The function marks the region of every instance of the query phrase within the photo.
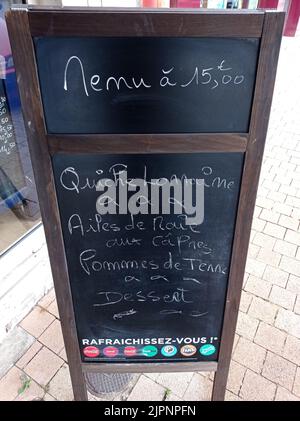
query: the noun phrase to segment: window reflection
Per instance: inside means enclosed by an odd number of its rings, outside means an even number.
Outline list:
[[[38,203],[28,148],[26,135],[22,117],[20,101],[17,86],[16,78],[4,16],[5,10],[9,7],[11,2],[7,1],[1,1],[0,6],[0,255],[17,241],[40,221],[40,216]]]

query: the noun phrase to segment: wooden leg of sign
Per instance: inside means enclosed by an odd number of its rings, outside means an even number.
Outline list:
[[[85,379],[83,373],[78,345],[78,341],[66,260],[63,251],[63,239],[60,227],[60,221],[58,207],[56,200],[51,164],[45,134],[44,124],[41,111],[42,107],[39,98],[40,94],[37,79],[34,54],[34,48],[30,30],[27,10],[19,9],[12,18],[12,12],[8,12],[6,16],[15,64],[17,69],[17,78],[22,100],[22,109],[29,142],[31,157],[36,164],[34,170],[37,190],[39,197],[40,208],[44,225],[52,271],[53,278],[64,340],[68,361],[75,400],[88,400]],[[35,74],[35,79],[30,85],[25,82],[33,79]]]
[[[218,364],[218,368],[214,376],[213,388],[211,400],[214,401],[224,401],[226,389],[227,380],[228,376],[230,361],[226,362],[222,363],[224,364]]]
[[[62,330],[64,338],[65,348],[67,356],[72,386],[74,398],[75,401],[87,401],[88,397],[86,383],[80,356],[78,348],[78,341],[76,333],[76,330],[63,328]],[[64,323],[65,313],[61,319],[62,327]]]
[[[234,339],[235,329],[238,311],[238,306],[233,310],[232,306],[230,301],[227,301],[226,305],[223,325],[223,329],[219,354],[218,361],[217,371],[215,373],[211,401],[223,401],[225,397],[227,381],[230,363]],[[235,319],[231,324],[228,320],[229,314]],[[240,298],[238,297],[238,303]]]
[[[76,366],[78,365],[72,367],[70,363],[69,364],[69,368],[72,385],[73,393],[75,402],[76,401],[88,401],[88,397],[85,379],[80,365],[80,367]]]
[[[87,401],[88,397],[86,383],[83,373],[83,372],[81,367],[71,367],[69,363],[69,365],[70,373],[73,391],[74,399],[76,401]]]
[[[256,89],[253,103],[255,104],[252,113],[244,165],[244,173],[240,196],[240,204],[236,224],[236,232],[233,247],[223,325],[218,365],[215,377],[212,395],[212,401],[224,400],[237,319],[244,274],[252,220],[263,153],[268,124],[268,117],[262,119],[261,116],[269,116],[274,85],[283,25],[284,21],[284,14],[275,13],[268,10],[265,15],[257,73]]]

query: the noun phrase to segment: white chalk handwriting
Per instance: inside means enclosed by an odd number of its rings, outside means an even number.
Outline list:
[[[227,66],[225,59],[221,59],[212,67],[205,67],[196,66],[192,71],[190,77],[183,76],[180,71],[176,70],[175,66],[166,66],[160,70],[160,76],[157,80],[151,81],[146,79],[143,75],[135,76],[122,75],[121,71],[116,71],[115,75],[106,75],[94,74],[89,77],[88,64],[83,59],[75,55],[71,55],[67,60],[64,68],[63,77],[63,88],[66,92],[69,91],[69,83],[72,78],[73,72],[79,70],[81,76],[79,85],[71,89],[78,89],[88,97],[93,93],[102,94],[106,92],[118,92],[126,90],[132,91],[135,90],[151,90],[151,88],[168,89],[176,88],[183,89],[203,86],[210,90],[214,90],[222,86],[225,87],[229,85],[237,87],[245,82],[245,76],[242,74],[237,74],[231,67]]]

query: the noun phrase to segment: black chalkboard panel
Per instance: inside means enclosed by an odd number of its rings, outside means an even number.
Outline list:
[[[53,158],[53,166],[78,334],[82,360],[86,362],[133,362],[208,361],[217,360],[222,323],[238,197],[244,155],[240,153],[197,153],[193,154],[119,155],[78,155],[56,154]],[[204,179],[204,220],[202,224],[188,225],[185,211],[175,210],[172,199],[169,211],[161,206],[151,213],[151,203],[162,202],[162,194],[155,196],[151,189],[157,179],[162,182],[175,180],[179,184],[191,183],[194,189]],[[120,214],[133,195],[138,193],[144,200],[148,191],[146,206],[148,214]],[[104,195],[117,204],[115,214],[99,215],[96,203]],[[138,182],[132,179],[141,179],[143,187],[137,187]],[[121,192],[125,185],[127,198]],[[194,194],[194,206],[197,199]]]
[[[249,123],[257,63],[259,40],[255,38],[163,38],[141,37],[128,38],[76,37],[44,37],[35,39],[36,58],[48,133],[186,133],[209,132],[247,132]]]

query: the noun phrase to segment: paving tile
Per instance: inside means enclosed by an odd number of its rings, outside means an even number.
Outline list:
[[[0,380],[14,364],[30,347],[35,340],[33,336],[32,336],[22,328],[19,326],[15,326],[0,342]]]
[[[112,394],[112,398],[109,398],[109,395],[104,395],[102,400],[106,401],[111,399],[114,401],[122,402],[120,401],[126,401],[128,397],[131,393],[134,387],[138,381],[141,376],[141,374],[137,373],[132,373],[132,375],[131,379],[124,389],[119,392]],[[96,400],[99,400],[99,398],[95,396]]]
[[[209,378],[213,381],[214,377],[214,372],[204,371],[198,371],[200,372],[196,372],[200,375],[204,377],[208,377]]]
[[[195,373],[192,378],[188,386],[183,398],[186,401],[210,401],[212,392],[213,382],[207,377],[200,376],[198,373]]]
[[[274,352],[279,354],[282,352],[286,338],[286,334],[280,330],[261,321],[254,340],[254,342],[267,349]]]
[[[59,355],[63,360],[67,362],[67,357],[66,352],[64,347],[59,354]]]
[[[254,238],[257,233],[255,230],[251,229],[250,234],[250,243],[252,243]]]
[[[165,396],[166,390],[165,388],[147,377],[142,375],[137,382],[127,400],[130,401],[162,401]]]
[[[263,377],[247,369],[245,376],[241,389],[240,393],[240,397],[247,401],[271,401],[275,399],[276,386],[275,384]]]
[[[276,315],[278,311],[278,306],[269,302],[258,297],[253,297],[253,299],[250,305],[248,312],[249,316],[253,317],[260,320],[272,325],[274,323]]]
[[[160,384],[166,388],[171,390],[172,392],[180,397],[183,397],[185,392],[186,392],[188,385],[191,380],[193,376],[193,372],[182,372],[178,373],[161,373],[156,380],[156,382]]]
[[[237,345],[240,338],[240,337],[239,335],[235,333],[233,347],[232,346],[232,351],[233,353]],[[210,373],[213,374],[214,374],[214,372]]]
[[[243,401],[240,397],[227,390],[225,394],[225,401]]]
[[[300,339],[293,337],[295,336],[288,335],[286,339],[286,340],[282,354],[283,357],[288,360],[300,366]]]
[[[296,300],[294,308],[294,312],[299,315],[300,315],[300,295],[298,295]]]
[[[290,216],[281,215],[278,222],[279,225],[289,229],[297,231],[299,225],[299,221],[295,218],[289,217]]]
[[[275,188],[271,189],[274,190],[281,192],[286,193],[286,192],[285,188],[289,187],[290,184],[292,180],[292,177],[290,176],[284,175],[276,175],[274,179],[275,184],[277,182],[279,185],[278,190],[277,188],[274,189]],[[277,183],[276,185],[276,186],[277,187]]]
[[[285,235],[286,231],[286,228],[270,222],[267,222],[267,223],[264,229],[264,233],[271,236],[279,239],[283,239]]]
[[[262,375],[275,383],[280,385],[285,388],[291,391],[293,386],[293,381],[295,376],[296,370],[296,365],[277,355],[268,351],[267,355],[262,372]]]
[[[274,211],[284,215],[291,216],[293,208],[291,206],[281,203],[275,203],[273,207],[273,209]]]
[[[26,381],[27,380],[29,380],[29,383],[27,388],[21,393],[19,393],[15,400],[16,401],[29,401],[42,400],[43,397],[45,393],[44,389],[31,379],[27,377]]]
[[[41,335],[44,331],[55,319],[53,315],[49,313],[41,307],[36,306],[22,321],[20,324],[20,326],[33,336],[37,338]]]
[[[266,225],[266,221],[262,219],[254,217],[252,223],[252,229],[258,232],[263,232],[265,225]]]
[[[293,394],[291,392],[284,388],[280,386],[278,386],[275,398],[275,401],[300,401],[300,398]]]
[[[263,275],[263,279],[274,284],[279,286],[285,288],[287,284],[289,276],[289,273],[278,268],[277,268],[267,265]]]
[[[260,219],[266,221],[274,223],[277,223],[279,219],[280,215],[279,213],[272,211],[274,210],[263,209],[260,215]]]
[[[279,306],[292,310],[294,307],[295,302],[296,298],[296,294],[292,292],[280,287],[276,285],[275,284],[272,288],[269,298],[270,301],[278,305]]]
[[[258,192],[256,193],[260,196],[267,197],[269,195],[270,191],[269,189],[263,186],[262,185],[261,183],[258,187]]]
[[[253,295],[245,291],[242,291],[240,304],[239,309],[241,311],[245,313],[247,313],[252,300],[254,297]]]
[[[237,395],[238,395],[246,372],[246,367],[238,363],[233,360],[231,360],[228,377],[227,382],[227,386],[226,386],[229,391]]]
[[[295,164],[291,164],[290,162],[283,161],[282,163],[281,161],[280,168],[283,169],[284,169],[293,173],[295,171],[296,167],[296,165]]]
[[[287,196],[285,202],[287,204],[294,207],[300,208],[300,199],[296,197],[288,195]],[[294,158],[292,157],[290,161],[292,163],[297,163],[297,165],[299,164],[300,160],[299,158]]]
[[[256,258],[256,259],[265,263],[273,266],[277,266],[279,263],[281,258],[281,254],[277,253],[266,248],[264,248],[262,247],[259,252]]]
[[[265,247],[271,250],[272,250],[276,241],[276,238],[271,237],[268,235],[261,232],[256,232],[256,233],[252,241],[250,242],[257,246],[261,247]]]
[[[17,361],[16,366],[22,369],[27,365],[38,352],[42,347],[42,345],[40,342],[36,341],[33,344],[23,356]]]
[[[287,231],[284,239],[289,242],[298,245],[296,246],[300,246],[300,233],[293,230],[288,229]]]
[[[47,311],[54,315],[57,319],[61,318],[59,316],[58,308],[56,300],[54,300],[49,306],[47,309]]]
[[[279,309],[275,322],[275,326],[298,338],[300,338],[300,315],[298,315],[291,311],[284,309]]]
[[[296,259],[285,256],[282,256],[279,266],[281,269],[286,271],[296,276],[300,276],[300,261]]]
[[[256,205],[261,207],[262,208],[268,209],[272,209],[273,205],[274,205],[274,201],[270,199],[265,198],[260,196],[257,196],[256,203]]]
[[[272,286],[270,283],[261,279],[251,275],[248,279],[244,289],[248,292],[265,299],[269,296]]]
[[[55,299],[55,292],[53,287],[39,302],[38,304],[39,306],[44,308],[47,309],[47,308]]]
[[[57,354],[58,354],[62,351],[64,347],[64,343],[61,328],[60,322],[56,319],[43,333],[39,338],[39,341],[50,349]]]
[[[59,370],[50,382],[48,391],[50,395],[51,395],[56,399],[60,401],[70,401],[74,400],[71,381],[68,365],[64,364]]]
[[[287,284],[286,289],[287,287],[287,290],[291,291],[297,294],[300,294],[300,277],[290,274]]]
[[[21,375],[22,377],[22,371],[16,367],[12,367],[0,381],[0,401],[11,401],[15,399],[18,395],[18,391],[22,385]]]
[[[260,262],[254,259],[249,258],[247,259],[246,268],[246,272],[255,277],[262,277],[263,274],[266,267],[266,265],[264,262]]]
[[[248,252],[248,256],[247,254],[248,258],[250,258],[255,259],[257,256],[260,250],[260,246],[255,245],[250,243],[249,245]]]
[[[148,377],[154,381],[156,381],[158,377],[160,374],[161,373],[145,373],[144,375]]]
[[[274,191],[270,191],[267,196],[267,197],[275,202],[285,203],[286,201],[287,196],[286,194]]]
[[[245,286],[248,279],[250,275],[246,272],[244,273],[243,284],[243,289],[244,287]]]
[[[262,210],[262,208],[256,205],[255,204],[254,212],[253,216],[255,217],[253,218],[258,218]]]
[[[297,369],[295,378],[292,392],[299,397],[300,397],[300,367],[297,368]]]
[[[63,360],[56,355],[45,347],[43,347],[37,354],[28,364],[23,370],[39,384],[43,387],[45,387],[63,364]]]
[[[283,161],[282,163],[281,161],[280,168],[283,169],[284,169],[288,171],[294,172],[296,168],[296,165],[289,163],[290,162]]]
[[[240,339],[234,352],[233,357],[235,361],[258,373],[260,373],[262,369],[266,356],[266,350],[260,346],[244,338],[240,338]]]
[[[236,331],[237,333],[238,334],[244,337],[249,339],[253,339],[255,335],[259,322],[258,320],[242,312],[239,312]]]
[[[183,400],[172,392],[168,392],[170,393],[167,393],[167,395],[164,400],[165,400],[165,402],[171,401],[170,402],[174,401],[177,402],[175,401],[179,402]]]
[[[289,187],[291,188],[291,193],[289,193],[289,195],[293,195],[297,197],[300,197],[298,196],[297,195],[298,190],[299,192],[299,188],[300,184],[299,179],[295,178],[297,179],[292,179],[291,183]],[[293,194],[292,192],[293,190]]]
[[[46,393],[43,398],[44,401],[56,401],[56,399],[52,396],[50,394]]]
[[[274,246],[274,251],[283,255],[285,255],[289,257],[295,257],[297,248],[297,245],[287,242],[289,241],[281,240],[276,240],[276,242]]]

